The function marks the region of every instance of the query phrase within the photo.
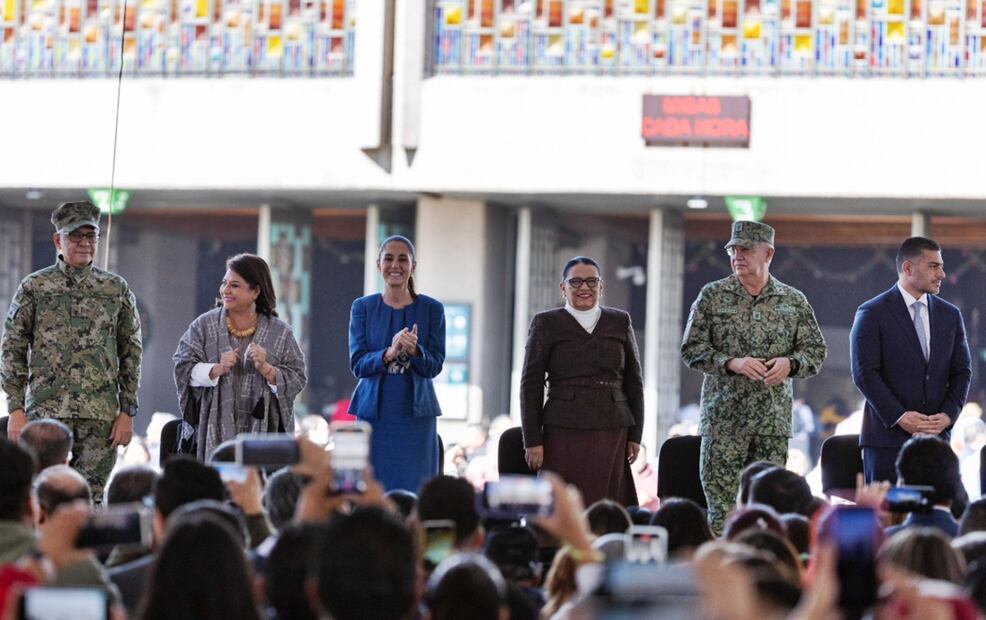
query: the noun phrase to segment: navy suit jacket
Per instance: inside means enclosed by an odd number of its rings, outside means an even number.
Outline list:
[[[903,529],[911,527],[934,527],[939,529],[951,538],[957,536],[959,529],[959,522],[955,520],[951,514],[935,508],[930,514],[924,514],[910,513],[902,524],[886,528],[885,532],[888,537]]]
[[[931,337],[929,361],[925,361],[910,313],[896,283],[891,289],[861,305],[857,311],[850,335],[852,372],[854,383],[866,399],[859,446],[892,448],[901,446],[911,435],[894,424],[907,411],[915,411],[925,414],[946,413],[954,423],[966,400],[971,378],[971,360],[962,317],[958,308],[935,295],[927,295]],[[950,434],[950,427],[940,435],[947,440]]]
[[[378,420],[381,378],[386,371],[382,355],[390,345],[394,334],[390,332],[388,316],[384,314],[385,306],[381,294],[373,294],[356,299],[352,304],[349,328],[350,367],[358,382],[351,399],[349,412],[359,418]],[[445,314],[443,305],[435,299],[422,295],[416,297],[414,322],[418,325],[418,343],[419,355],[410,359],[410,366],[413,385],[413,415],[418,418],[435,417],[442,415],[432,380],[442,371],[445,357]]]

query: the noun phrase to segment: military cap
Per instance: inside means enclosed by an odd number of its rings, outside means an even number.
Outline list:
[[[69,233],[83,226],[90,226],[99,229],[100,209],[90,202],[80,201],[78,202],[63,202],[52,212],[51,221],[57,233]]]
[[[724,248],[728,249],[737,245],[749,247],[759,243],[765,243],[773,247],[775,230],[770,226],[760,222],[748,221],[735,221],[732,226],[732,234],[731,238]]]

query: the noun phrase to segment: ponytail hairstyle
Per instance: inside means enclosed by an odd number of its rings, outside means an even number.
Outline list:
[[[274,292],[270,268],[264,259],[250,253],[242,253],[229,258],[226,263],[227,269],[236,273],[242,277],[252,289],[259,289],[259,294],[255,302],[256,312],[269,317],[277,317],[276,304],[276,297]],[[221,301],[217,300],[217,305],[221,305]]]
[[[413,267],[416,262],[415,258],[416,252],[414,245],[407,237],[400,235],[392,235],[384,239],[380,245],[378,253],[378,264],[387,244],[394,242],[398,242],[404,244],[408,249]],[[414,285],[414,278],[413,273],[409,276],[408,283],[408,289],[412,299],[416,299],[417,295]]]

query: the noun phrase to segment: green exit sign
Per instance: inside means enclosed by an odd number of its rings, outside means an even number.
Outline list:
[[[733,221],[762,221],[767,208],[766,200],[762,197],[756,196],[726,196],[725,201],[728,211]]]
[[[89,188],[87,193],[92,203],[98,207],[101,213],[107,213],[113,215],[118,215],[125,209],[128,201],[132,194],[131,190],[101,188]]]

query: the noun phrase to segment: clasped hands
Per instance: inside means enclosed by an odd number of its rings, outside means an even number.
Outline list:
[[[920,434],[938,435],[943,431],[950,426],[952,422],[948,415],[941,413],[927,415],[914,411],[906,411],[897,423],[898,426],[913,436]]]
[[[418,356],[419,352],[417,344],[418,340],[418,327],[415,323],[409,331],[406,327],[395,334],[390,345],[386,350],[384,354],[384,362],[389,363],[393,361],[402,353],[412,357]]]
[[[747,357],[729,359],[725,367],[733,373],[745,376],[755,381],[762,382],[769,386],[781,384],[791,373],[791,360],[787,357],[779,357],[766,360],[762,358]]]
[[[271,366],[267,362],[267,352],[265,348],[258,344],[254,343],[250,343],[247,347],[245,355],[247,360],[249,360],[257,371],[266,376],[270,372],[270,368],[265,368],[265,366]],[[231,370],[241,359],[239,349],[238,348],[223,352],[218,363],[213,365],[210,375],[213,378],[228,374]]]

